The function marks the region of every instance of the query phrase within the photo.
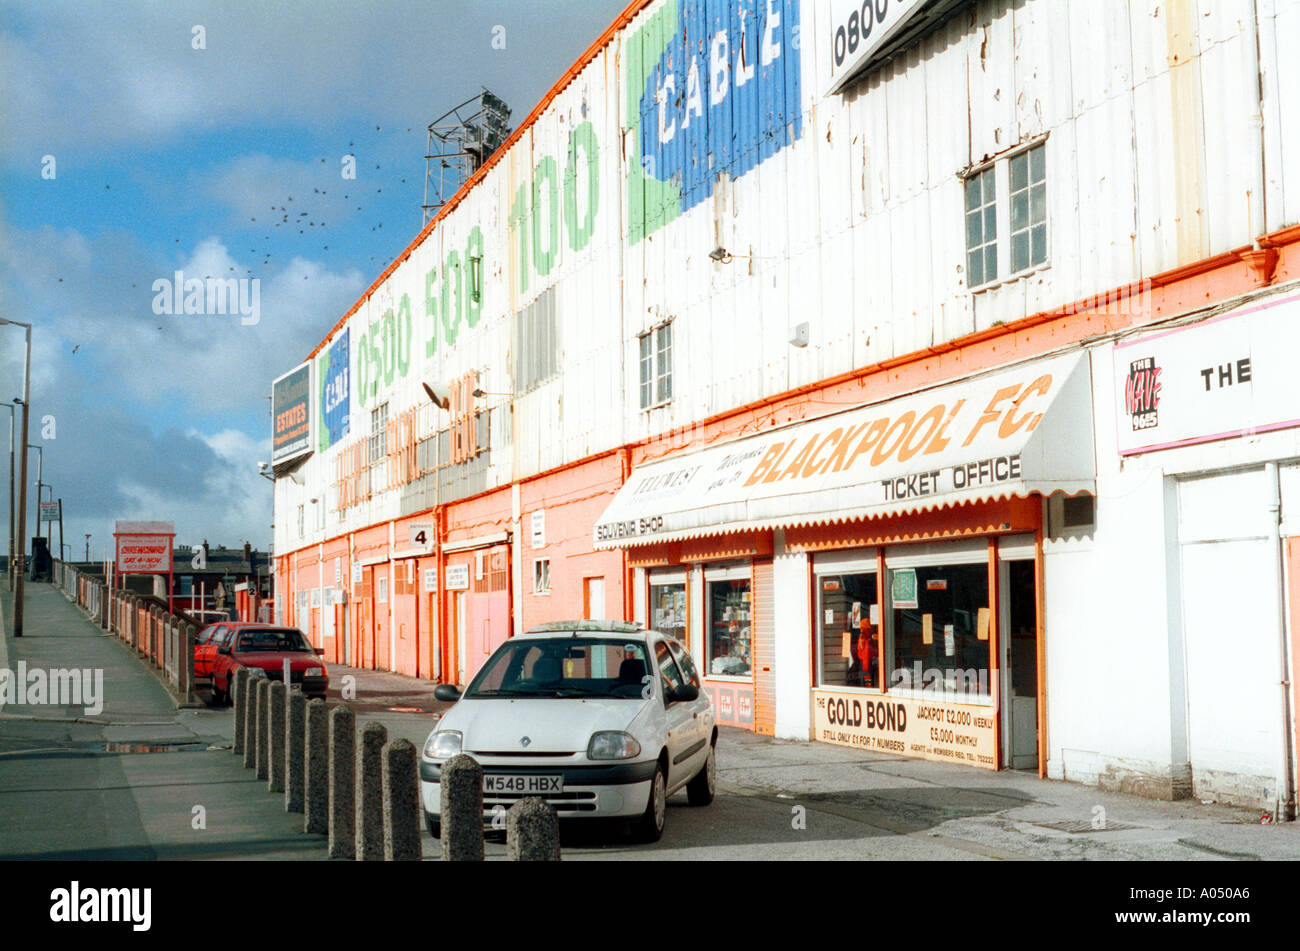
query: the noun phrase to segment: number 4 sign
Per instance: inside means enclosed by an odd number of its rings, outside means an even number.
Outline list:
[[[409,526],[410,532],[409,538],[411,546],[425,547],[432,544],[433,530],[433,526],[428,523],[413,523]]]

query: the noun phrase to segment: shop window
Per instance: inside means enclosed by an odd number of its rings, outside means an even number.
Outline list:
[[[533,594],[549,594],[551,590],[550,563],[550,559],[535,559],[533,563]]]
[[[888,572],[893,650],[890,686],[904,686],[964,694],[987,695],[989,682],[989,599],[987,562],[894,568]]]
[[[838,574],[818,574],[817,584],[820,661],[820,684],[824,686],[880,688],[879,667],[879,611],[877,601],[877,581],[875,572]]]
[[[751,676],[751,586],[749,577],[710,578],[706,573],[705,584],[706,667],[710,675],[743,676]]]
[[[651,575],[649,586],[650,625],[653,629],[669,635],[685,644],[687,623],[686,610],[686,581],[684,573],[675,573],[668,575]]]
[[[388,591],[387,584],[388,580],[386,576],[381,576],[378,580],[377,586],[378,590],[377,601],[381,603],[386,603],[388,599],[387,595]]]
[[[667,323],[639,336],[640,407],[644,409],[667,402],[672,399],[672,323]]]

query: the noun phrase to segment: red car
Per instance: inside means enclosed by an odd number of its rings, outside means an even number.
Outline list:
[[[313,648],[306,636],[296,628],[245,622],[229,633],[225,643],[217,646],[212,672],[213,697],[221,701],[228,697],[234,670],[239,666],[263,668],[269,680],[278,681],[283,679],[283,666],[286,659],[290,661],[291,689],[301,691],[311,697],[324,697],[328,688],[328,672],[318,656],[324,653],[323,648]]]
[[[201,629],[196,636],[194,655],[194,677],[199,678],[211,678],[217,648],[228,641],[234,630],[252,625],[257,622],[233,621],[223,621],[218,623],[211,624]]]

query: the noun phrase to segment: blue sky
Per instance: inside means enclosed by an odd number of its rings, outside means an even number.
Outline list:
[[[209,0],[197,3],[0,3],[0,316],[34,324],[31,443],[44,445],[44,478],[63,501],[65,538],[79,558],[91,533],[92,558],[108,550],[114,519],[174,520],[180,543],[269,546],[271,485],[256,474],[256,462],[268,458],[270,380],[301,360],[420,228],[427,124],[485,86],[511,105],[515,125],[625,5],[625,0],[501,0],[343,3]],[[246,325],[239,316],[157,315],[152,284],[180,270],[188,277],[234,277],[259,281],[260,321]],[[0,327],[0,401],[22,394],[23,333]],[[343,156],[356,156],[356,179],[342,178]],[[33,486],[28,535],[35,534]]]

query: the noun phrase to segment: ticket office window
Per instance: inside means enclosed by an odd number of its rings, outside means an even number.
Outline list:
[[[818,683],[825,687],[856,687],[879,688],[880,619],[875,553],[871,552],[863,557],[850,558],[834,557],[814,563],[819,659]]]
[[[684,570],[665,572],[651,572],[648,581],[649,600],[648,605],[649,627],[675,637],[685,645],[687,641],[687,576]]]
[[[982,696],[989,696],[989,636],[991,619],[987,548],[981,547],[922,557],[887,558],[886,592],[890,601],[887,613],[890,685]]]
[[[705,664],[708,675],[752,679],[751,661],[752,598],[750,568],[745,566],[706,569],[704,575],[704,630]]]

